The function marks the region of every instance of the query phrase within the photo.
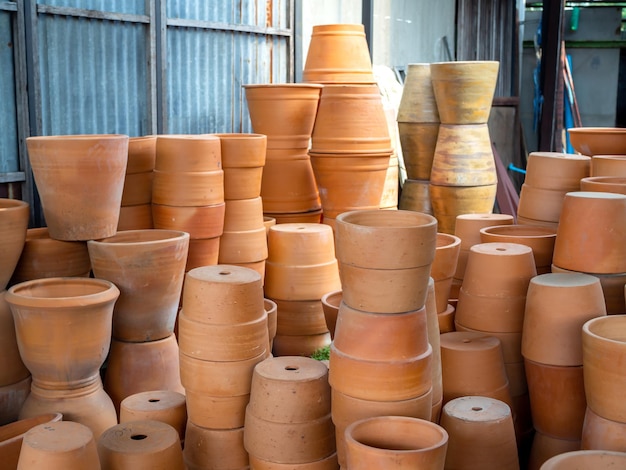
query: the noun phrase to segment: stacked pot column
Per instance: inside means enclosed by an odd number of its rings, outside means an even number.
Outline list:
[[[224,200],[224,172],[222,168],[220,138],[214,135],[165,135],[157,137],[155,166],[153,183],[152,206],[154,228],[184,231],[190,234],[189,249],[186,271],[201,266],[214,265],[218,263],[220,237],[223,231],[225,205]]]
[[[582,327],[589,319],[607,315],[599,279],[583,274],[556,274],[550,273],[537,276],[529,284],[523,329],[522,346],[533,421],[536,432],[530,460],[539,466],[542,462],[537,461],[546,459],[561,452],[564,447],[574,450],[580,447],[586,404],[583,373]]]
[[[320,223],[322,211],[319,194],[308,153],[309,146],[322,86],[313,84],[264,84],[244,86],[253,131],[267,136],[267,148],[260,193],[262,198],[264,214],[280,223]]]
[[[248,467],[248,456],[243,444],[245,410],[249,400],[254,367],[268,357],[269,340],[261,277],[259,273],[249,268],[227,265],[197,267],[186,274],[183,296],[183,306],[179,316],[179,335],[181,380],[186,392],[188,420],[185,436],[184,458],[188,469],[238,469]]]
[[[385,415],[402,415],[430,420],[432,415],[432,348],[429,343],[425,304],[436,243],[437,224],[433,216],[411,211],[395,211],[364,210],[341,213],[337,219],[337,249],[343,293],[330,355],[330,383],[332,390],[332,414],[337,432],[337,448],[340,464],[345,466],[345,449],[344,432],[351,423],[363,418]]]
[[[489,130],[487,125],[497,79],[499,63],[494,61],[470,61],[468,62],[447,62],[430,64],[431,78],[441,123],[439,129],[430,178],[429,190],[433,212],[439,223],[439,232],[454,234],[456,217],[461,214],[472,213],[489,213],[493,211],[497,186],[497,178]]]
[[[155,164],[156,150],[156,136],[143,136],[129,139],[128,157],[118,225],[117,231],[153,228],[152,209],[151,203],[152,199],[152,192],[153,172]]]
[[[325,319],[321,298],[328,292],[337,290],[341,287],[337,260],[335,256],[335,243],[332,229],[325,224],[302,223],[289,223],[272,226],[269,232],[269,254],[266,266],[265,296],[277,303],[277,328],[272,350],[276,356],[294,355],[310,356],[315,350],[330,344],[331,338]]]
[[[512,408],[520,450],[527,446],[526,442],[532,434],[532,425],[529,407],[529,399],[521,348],[522,335],[527,291],[532,278],[536,276],[536,269],[532,249],[527,246],[514,243],[481,243],[473,246],[470,250],[464,280],[460,290],[455,319],[455,327],[457,331],[480,333],[498,338],[502,346],[504,365],[510,388]]]
[[[178,346],[174,330],[182,288],[189,245],[189,234],[185,232],[153,229],[121,231],[112,237],[87,242],[95,277],[112,281],[120,290],[120,297],[114,308],[111,346],[105,377],[105,388],[118,410],[122,400],[136,393],[154,390],[169,390],[182,392],[178,359]]]
[[[429,192],[430,177],[439,129],[440,121],[431,80],[430,64],[409,64],[397,116],[397,124],[407,176],[403,186],[400,201],[400,209],[414,210],[432,214]]]
[[[221,142],[222,165],[224,172],[224,189],[225,203],[224,230],[220,242],[218,262],[222,264],[238,265],[256,270],[264,280],[265,270],[265,261],[268,255],[266,229],[264,224],[262,200],[260,196],[263,170],[266,152],[266,136],[258,134],[219,134]]]
[[[29,206],[26,202],[2,198],[0,202],[0,425],[17,420],[20,409],[30,390],[30,373],[22,361],[18,347],[15,331],[14,321],[9,304],[5,300],[6,288],[18,264],[26,240],[29,215]]]
[[[600,280],[608,314],[618,314],[624,312],[624,286],[626,282],[626,255],[623,249],[626,238],[626,221],[624,217],[624,209],[626,205],[626,195],[617,193],[576,191],[565,194],[554,250],[552,272],[578,272],[592,275]]]

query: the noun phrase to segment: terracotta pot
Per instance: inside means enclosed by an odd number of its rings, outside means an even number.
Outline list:
[[[441,420],[441,425],[448,433],[448,445],[445,468],[454,469],[478,469],[491,468],[519,470],[518,452],[512,415],[511,410],[507,404],[496,399],[478,396],[467,396],[458,398],[447,403],[443,408]]]
[[[208,467],[216,470],[245,469],[249,468],[249,458],[243,444],[244,427],[229,430],[203,428],[189,421],[187,426],[185,447],[183,453],[185,465],[188,470],[202,470]]]
[[[58,422],[38,425],[31,429],[25,434],[19,459],[17,469],[22,470],[33,468],[44,468],[52,470],[75,470],[87,468],[97,470],[101,468],[94,436],[90,429],[82,424],[69,421],[60,421]]]
[[[626,353],[626,315],[612,315],[604,317],[593,318],[585,323],[582,328],[582,349],[585,389],[588,407],[601,417],[615,421],[626,423],[626,407],[619,397],[620,390],[624,390],[624,368]]]
[[[355,398],[332,389],[332,418],[335,425],[335,430],[338,461],[345,468],[346,458],[345,430],[350,424],[363,419],[381,416],[404,416],[428,420],[431,416],[432,410],[432,389],[422,395],[407,400],[391,401],[374,401]]]
[[[554,251],[554,264],[563,268],[576,271],[603,274],[622,273],[626,272],[626,256],[619,247],[623,247],[626,242],[626,218],[621,216],[622,213],[626,214],[626,195],[596,192],[571,192],[566,195],[563,206]]]
[[[398,109],[397,119],[398,123],[404,122],[411,123],[439,123],[439,116],[431,78],[430,64],[426,63],[415,63],[407,65],[406,72],[402,94]]]
[[[130,174],[125,175],[124,183],[121,202],[121,206],[127,206],[145,204],[151,203],[152,197],[152,191],[153,171],[152,171],[142,173]]]
[[[215,170],[190,172],[154,170],[152,202],[156,204],[175,206],[206,206],[224,203],[224,172],[220,169]]]
[[[436,220],[429,215],[411,211],[375,211],[354,211],[341,214],[337,219],[336,243],[337,257],[340,262],[340,274],[342,278],[343,300],[347,305],[362,310],[381,313],[404,312],[420,309],[425,303],[431,264],[435,256],[437,227]],[[413,286],[412,296],[402,295],[398,297],[394,295],[402,284],[393,286],[394,277]],[[385,279],[386,286],[397,290],[386,291],[373,282]],[[413,249],[417,245],[422,246],[420,250]]]
[[[301,265],[305,266],[328,262],[335,259],[335,246],[333,232],[329,227],[321,224],[293,223],[295,224],[280,224],[270,227],[268,243],[269,256],[268,260],[281,265]]]
[[[544,274],[551,271],[552,259],[556,237],[556,230],[545,227],[541,227],[526,225],[507,225],[503,226],[493,226],[484,228],[480,230],[481,238],[481,243],[497,242],[512,243],[516,243],[528,246],[532,249],[535,265],[537,270],[537,274]]]
[[[269,236],[269,231],[271,226],[276,225],[276,218],[269,216],[265,216],[264,214],[263,220],[267,235]]]
[[[312,30],[311,39],[307,53],[302,78],[304,82],[325,83],[376,83],[372,70],[372,65],[363,24],[328,24],[313,26]]]
[[[626,465],[626,454],[623,452],[615,452],[604,450],[582,450],[578,451],[571,451],[552,457],[542,465],[541,470],[562,470],[574,468],[582,470],[599,470],[616,468],[621,466]]]
[[[497,178],[494,159],[487,123],[483,124],[453,125],[440,124],[430,177],[431,184],[439,186],[480,186],[493,185],[497,183]]]
[[[18,347],[13,317],[9,304],[5,300],[6,290],[0,293],[0,387],[8,386],[19,382],[30,376],[30,373],[22,361]]]
[[[26,241],[27,230],[30,212],[28,203],[22,201],[10,199],[0,198],[0,238],[3,242],[0,246],[0,291],[5,289],[16,267]]]
[[[321,299],[326,325],[333,340],[334,336],[337,320],[339,309],[342,299],[342,290],[337,290],[325,294]]]
[[[440,333],[445,333],[455,331],[455,314],[456,310],[454,306],[448,303],[446,310],[442,313],[438,313],[437,317],[440,331]]]
[[[594,155],[591,160],[591,177],[602,176],[622,177],[626,176],[626,155]]]
[[[562,210],[565,197],[567,190],[563,189],[552,189],[538,188],[527,184],[523,184],[520,193],[520,198],[517,212],[520,217],[541,221],[547,223],[558,224]]]
[[[529,225],[546,227],[551,228],[556,230],[558,227],[558,222],[544,221],[521,216],[518,212],[517,219],[517,223],[524,225]]]
[[[269,84],[243,85],[252,126],[254,133],[267,135],[267,149],[307,149],[315,121],[322,85],[314,84],[293,83],[289,84]],[[267,160],[270,156],[268,151]]]
[[[92,240],[87,243],[95,277],[112,281],[120,290],[120,296],[115,305],[113,317],[113,337],[120,340],[134,342],[160,340],[173,333],[182,289],[189,244],[189,233],[177,231],[151,229],[145,230],[118,232],[115,236],[99,240]]]
[[[314,265],[283,265],[267,260],[266,266],[265,295],[275,300],[302,301],[318,300],[328,291],[337,290],[340,286],[338,267],[336,260]]]
[[[133,343],[125,342],[115,339],[111,340],[111,349],[106,370],[104,386],[118,411],[122,400],[136,393],[154,390],[170,390],[183,393],[178,357],[179,350],[174,333],[166,338],[154,341]]]
[[[187,263],[185,269],[186,272],[199,267],[218,265],[220,240],[220,236],[215,237],[198,239],[190,239]]]
[[[130,230],[149,229],[154,228],[152,216],[152,204],[141,204],[134,206],[124,206],[120,207],[120,214],[117,229],[119,231]]]
[[[152,213],[154,221],[154,228],[165,230],[176,230],[188,232],[191,239],[201,239],[218,237],[222,235],[224,227],[225,207],[225,202],[206,206],[172,206],[160,204],[152,204]]]
[[[141,420],[116,425],[110,428],[100,436],[97,443],[99,458],[103,470],[108,470],[146,468],[156,468],[161,467],[176,470],[184,470],[182,450],[178,434],[174,428],[166,423],[152,420]]]
[[[68,136],[43,136],[27,138],[27,147],[34,178],[40,196],[45,218],[52,238],[62,240],[85,240],[105,238],[114,235],[117,229],[126,167],[129,137],[122,135],[72,135]]]
[[[30,393],[31,387],[31,375],[18,382],[0,387],[0,425],[11,423],[18,420],[20,411],[23,405]]]
[[[278,299],[274,300],[277,306],[277,333],[280,335],[312,335],[328,333],[329,330],[326,324],[323,305],[320,300],[304,301],[288,301]]]
[[[539,432],[560,439],[581,440],[586,404],[582,366],[552,366],[525,359],[525,367],[528,384],[533,422],[534,426]]]
[[[410,210],[418,212],[421,212],[432,215],[432,210],[429,193],[429,180],[418,180],[406,179],[404,182],[401,193],[399,203],[399,210]]]
[[[105,359],[109,349],[113,306],[120,293],[117,287],[110,282],[105,280],[82,278],[50,278],[20,283],[10,288],[5,297],[14,315],[17,341],[22,359],[39,385],[77,387],[88,378],[96,374]]]
[[[195,425],[212,430],[231,430],[243,428],[245,420],[245,410],[249,400],[249,393],[241,395],[226,396],[220,397],[214,396],[202,391],[198,392],[187,389],[186,392],[187,409],[189,417],[188,424],[193,421]]]
[[[16,470],[24,436],[30,429],[41,424],[55,423],[62,420],[62,416],[60,413],[48,413],[39,416],[17,421],[0,427],[0,457],[3,463],[3,468],[10,470]]]
[[[199,135],[158,135],[156,143],[156,156],[154,169],[160,172],[171,173],[204,172],[209,172],[222,168],[221,161],[221,141],[218,136],[209,134],[203,134]]]
[[[70,242],[51,239],[47,227],[28,229],[23,250],[11,280],[11,284],[37,279],[53,277],[89,277],[91,266],[86,242]]]
[[[575,191],[579,189],[581,179],[590,176],[591,158],[583,155],[562,153],[558,152],[531,152],[528,157],[526,168],[525,184],[537,188],[552,189],[568,191]]]
[[[580,191],[589,191],[606,192],[622,194],[626,194],[626,177],[598,176],[594,177],[581,178],[580,182]]]
[[[397,416],[381,416],[358,421],[350,425],[346,430],[347,468],[356,470],[376,468],[385,469],[395,468],[399,469],[420,468],[443,469],[448,445],[448,434],[441,426],[422,419]]]
[[[260,134],[225,133],[227,134],[217,134],[221,141],[221,149],[222,167],[224,171],[224,188],[226,200],[247,199],[260,197],[262,176],[266,158],[267,136]]]
[[[449,234],[437,233],[437,244],[435,252],[435,257],[431,269],[431,276],[434,280],[434,284],[437,307],[437,312],[444,312],[447,308],[453,276],[456,271],[461,242],[460,238]]]
[[[432,83],[441,122],[445,124],[469,124],[486,123],[489,117],[500,64],[496,61],[455,61],[449,62],[431,63],[430,67]]]
[[[500,340],[502,348],[504,363],[506,364],[523,362],[523,357],[521,353],[522,336],[522,332],[518,331],[514,332],[486,332],[470,328],[456,321],[455,322],[455,327],[456,331],[476,333],[481,333],[484,335],[495,337]]]
[[[579,366],[583,364],[583,353],[581,329],[587,320],[606,315],[606,311],[601,287],[598,279],[584,274],[543,274],[532,279],[529,284],[523,330],[522,351],[524,358],[543,364],[559,366]],[[550,316],[544,313],[550,311]]]
[[[326,85],[322,90],[317,114],[311,138],[311,153],[343,155],[374,153],[382,153],[388,155],[392,154],[392,146],[380,91],[377,85]]]
[[[296,213],[316,211],[320,210],[321,206],[318,190],[310,158],[307,152],[309,140],[304,148],[288,149],[268,149],[266,162],[263,171],[261,190],[264,212],[275,213]]]
[[[227,201],[224,220],[224,230],[220,242],[220,251],[219,264],[225,264],[259,261],[267,259],[267,238],[266,231],[263,221],[263,205],[260,197],[245,199]]]
[[[529,458],[529,462],[528,466],[529,470],[539,470],[546,461],[555,456],[579,450],[580,448],[580,440],[571,440],[559,439],[547,436],[537,431],[534,436]]]
[[[492,295],[470,294],[461,287],[457,307],[455,313],[455,321],[465,326],[481,331],[493,333],[504,332],[512,333],[516,332],[521,333],[523,329],[524,316],[526,305],[526,295],[504,295],[495,289]],[[528,275],[525,280],[530,281]]]
[[[597,155],[626,155],[626,134],[623,128],[609,127],[580,127],[576,128],[568,128],[569,140],[576,151],[584,155],[592,156]]]
[[[72,389],[52,388],[41,388],[34,380],[31,386],[31,391],[19,412],[19,419],[26,419],[48,413],[61,413],[65,420],[81,423],[89,428],[96,439],[107,429],[117,423],[117,417],[114,405],[108,394],[104,391],[100,375],[97,374],[84,381],[84,385]]]
[[[434,156],[438,138],[440,124],[437,122],[398,122],[398,127],[402,151],[408,178],[415,180],[429,180],[431,174]]]
[[[127,397],[120,403],[120,423],[144,420],[154,420],[166,423],[173,427],[177,431],[180,441],[184,441],[184,436],[187,420],[186,400],[184,395],[178,392],[169,390],[156,390],[152,391],[140,392]]]
[[[128,158],[126,170],[126,174],[134,174],[147,172],[151,172],[155,168],[156,152],[156,145],[157,135],[149,135],[151,136],[131,137],[129,139],[128,150]]]
[[[285,335],[277,334],[274,339],[272,352],[274,356],[303,356],[310,357],[314,352],[331,344],[330,332],[325,333],[304,335]]]
[[[322,209],[308,212],[292,213],[264,213],[276,219],[276,224],[295,223],[322,223]]]
[[[481,186],[441,186],[429,184],[429,193],[432,206],[433,214],[438,220],[438,231],[444,233],[454,234],[457,216],[467,214],[482,214],[491,212],[494,206],[497,188],[496,184]]]
[[[607,314],[621,314],[626,313],[626,308],[624,292],[624,285],[626,285],[626,273],[616,274],[595,274],[583,273],[590,275],[599,279],[605,299]],[[563,273],[576,274],[577,272],[564,269],[554,265],[551,266],[551,272],[556,273]]]
[[[622,452],[626,452],[626,423],[605,419],[600,416],[587,407],[584,417],[584,422],[582,430],[581,447],[582,450],[605,450]]]
[[[463,396],[480,396],[494,398],[512,406],[512,401],[508,379],[504,365],[504,361],[501,344],[498,338],[479,333],[465,332],[456,331],[441,335],[441,353],[444,409],[447,402]]]

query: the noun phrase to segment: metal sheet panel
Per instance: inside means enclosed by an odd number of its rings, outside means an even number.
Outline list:
[[[19,171],[18,142],[15,77],[14,56],[13,58],[14,44],[12,22],[12,12],[0,11],[0,130],[0,173]]]
[[[37,2],[40,3],[38,4],[59,7],[66,7],[100,11],[140,15],[147,14],[146,9],[146,2],[135,0],[131,1],[125,0],[45,0]]]
[[[215,0],[199,1],[177,0],[167,0],[167,13],[169,18],[176,18],[215,22],[229,24],[237,24],[278,28],[289,28],[289,0],[269,0],[265,1],[255,0]]]
[[[43,14],[38,17],[43,134],[48,135],[94,133],[121,133],[135,136],[149,134],[148,100],[147,26],[143,24]]]

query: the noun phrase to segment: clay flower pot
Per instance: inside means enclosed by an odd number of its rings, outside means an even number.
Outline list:
[[[59,422],[37,425],[25,434],[19,459],[17,469],[22,470],[34,468],[44,468],[52,470],[67,470],[92,469],[97,470],[101,468],[94,436],[89,428],[79,423],[68,421],[59,421]]]
[[[152,204],[139,204],[141,205],[129,206],[121,206],[117,230],[120,231],[128,230],[149,229],[154,228],[152,216]]]
[[[127,397],[120,403],[120,424],[127,422],[145,420],[153,420],[166,423],[173,427],[178,433],[181,442],[184,441],[184,436],[187,420],[186,400],[183,394],[175,391],[165,390],[155,390],[153,391],[140,392]]]
[[[222,167],[224,171],[224,196],[226,200],[249,199],[260,196],[263,170],[266,159],[267,136],[261,134],[228,133],[224,134],[215,134],[221,139],[221,149]]]
[[[62,417],[61,413],[49,413],[17,421],[0,427],[0,458],[6,469],[12,470],[17,468],[18,461],[24,436],[29,430],[38,425],[42,424],[53,423],[61,421]]]
[[[582,326],[582,345],[584,380],[588,407],[594,412],[603,418],[619,422],[626,423],[626,407],[620,397],[620,391],[624,390],[625,382],[624,368],[626,353],[626,315],[612,315],[591,319]]]
[[[119,289],[109,281],[97,279],[79,278],[50,278],[24,282],[11,287],[5,297],[10,306],[14,316],[17,340],[22,359],[38,384],[77,386],[98,372],[108,353],[110,344],[113,307],[120,293]]]
[[[438,231],[444,233],[454,234],[457,217],[464,214],[483,214],[493,212],[497,189],[497,184],[492,184],[481,186],[443,186],[432,184],[429,185],[429,192],[433,215],[437,218],[438,224]]]
[[[207,172],[221,168],[221,143],[220,139],[217,135],[207,134],[201,134],[199,135],[161,135],[157,136],[156,147],[155,170],[171,173],[202,172]]]
[[[571,192],[565,196],[555,244],[553,261],[555,265],[562,268],[581,272],[605,274],[626,272],[626,254],[622,249],[626,240],[626,195],[600,192]]]
[[[372,68],[372,64],[367,44],[364,27],[362,24],[328,24],[313,26],[311,38],[304,66],[302,78],[304,82],[323,83],[331,84],[336,83],[359,83],[370,84],[375,83]]]
[[[15,383],[0,387],[0,422],[2,425],[14,422],[19,419],[19,413],[30,393],[32,380],[30,374],[24,379]]]
[[[100,461],[103,470],[131,469],[136,468],[156,468],[161,467],[176,470],[184,470],[182,450],[178,434],[174,428],[166,423],[152,420],[140,420],[127,423],[122,423],[110,428],[99,437],[97,444]]]
[[[104,238],[114,235],[117,231],[127,160],[129,136],[121,135],[71,135],[67,136],[43,136],[27,138],[27,148],[35,182],[40,195],[45,218],[52,238],[62,240],[87,240]]]
[[[326,324],[330,333],[332,339],[334,335],[339,309],[342,299],[342,290],[332,291],[324,295],[321,299]]]
[[[571,451],[552,457],[541,465],[541,470],[568,470],[574,468],[582,470],[608,470],[626,465],[626,453],[606,450],[581,450],[577,451]]]
[[[18,347],[13,317],[9,304],[5,300],[6,291],[0,291],[0,387],[10,386],[19,382],[30,376],[30,373],[22,361]]]
[[[203,206],[174,206],[159,204],[152,204],[152,214],[154,221],[154,228],[164,230],[176,230],[184,232],[188,232],[191,240],[200,239],[210,239],[219,237],[223,234],[225,211],[225,202]]]
[[[626,155],[594,155],[591,160],[591,176],[594,177],[601,176],[624,177],[626,176]]]
[[[528,468],[533,470],[540,469],[543,464],[551,458],[555,456],[579,450],[580,448],[580,440],[570,440],[554,438],[546,435],[540,432],[535,432],[530,452]]]
[[[205,171],[191,171],[187,172],[175,171],[154,170],[152,202],[156,204],[175,206],[207,206],[224,203],[224,173],[222,169]],[[180,191],[183,187],[186,191]]]
[[[135,342],[160,340],[173,333],[181,294],[189,243],[189,234],[184,232],[152,229],[119,232],[112,237],[88,242],[89,253],[95,277],[112,281],[120,290],[120,296],[114,308],[113,323],[113,337],[120,340]]]
[[[402,122],[411,123],[439,123],[439,116],[431,78],[430,64],[426,63],[414,63],[407,65],[407,70],[397,116],[398,123]]]
[[[337,258],[340,263],[340,271],[343,293],[343,300],[348,306],[369,312],[388,313],[418,310],[425,304],[431,265],[435,257],[437,226],[436,220],[430,215],[409,211],[386,211],[375,210],[346,212],[338,216],[336,231]],[[407,290],[409,284],[412,288]],[[419,250],[414,248],[420,246]]]
[[[469,124],[486,123],[488,119],[498,76],[499,65],[498,61],[456,61],[448,62],[432,63],[430,67],[432,83],[440,118],[442,124]]]
[[[456,271],[461,242],[460,238],[449,234],[437,233],[437,244],[435,252],[435,257],[431,269],[431,276],[434,281],[436,304],[437,312],[444,312],[447,308],[452,282],[453,276]]]
[[[626,423],[611,420],[603,418],[588,407],[587,407],[584,418],[584,422],[582,431],[581,446],[581,450],[607,450],[623,452],[626,445]]]
[[[385,469],[404,469],[425,468],[443,470],[448,446],[448,434],[441,426],[421,419],[397,416],[380,416],[355,422],[346,428],[347,467],[352,470],[362,470],[374,468]]]
[[[626,177],[598,176],[593,177],[588,177],[580,179],[580,191],[587,191],[608,192],[622,194],[626,194]]]
[[[570,137],[570,141],[575,150],[580,153],[587,156],[602,155],[626,155],[626,130],[622,128],[608,127],[579,127],[577,128],[569,128],[568,131]]]
[[[185,465],[188,470],[202,470],[208,467],[216,470],[239,469],[249,468],[249,457],[243,445],[244,427],[229,429],[212,429],[199,426],[189,420],[187,427],[185,447],[183,453]]]
[[[398,209],[403,210],[410,210],[418,212],[421,212],[432,215],[432,210],[429,192],[429,180],[423,180],[405,179],[401,192]]]
[[[547,189],[562,190],[566,192],[579,190],[580,179],[590,176],[591,158],[583,155],[554,152],[531,152],[528,157],[526,168],[526,175],[524,181],[528,186]]]
[[[29,204],[25,202],[11,199],[0,198],[0,240],[2,240],[0,247],[0,291],[5,289],[17,265],[25,243],[29,217]]]

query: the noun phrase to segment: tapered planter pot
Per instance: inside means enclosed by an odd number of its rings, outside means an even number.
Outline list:
[[[29,216],[29,204],[23,201],[1,198],[0,204],[0,291],[5,289],[16,267],[24,246],[26,238]]]

